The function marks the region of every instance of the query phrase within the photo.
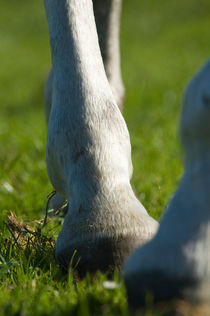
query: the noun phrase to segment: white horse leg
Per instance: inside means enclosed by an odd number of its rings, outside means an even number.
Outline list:
[[[122,0],[93,0],[93,5],[100,48],[102,56],[106,74],[108,79],[115,99],[122,112],[124,100],[124,86],[122,80],[121,70],[120,63],[120,45],[119,41],[120,25],[121,10]],[[48,122],[52,104],[53,82],[53,69],[51,69],[45,86],[44,96],[45,112],[46,121]],[[50,200],[49,205],[49,209],[54,209],[55,213],[65,202],[65,199],[57,192],[54,197]]]
[[[110,267],[120,266],[131,251],[151,238],[157,228],[157,222],[150,217],[142,205],[136,198],[130,184],[130,180],[132,173],[131,152],[129,135],[125,122],[115,101],[105,73],[100,51],[91,0],[44,0],[49,27],[52,59],[54,73],[52,107],[49,121],[46,153],[48,173],[52,183],[57,191],[71,201],[64,223],[56,244],[56,255],[63,267],[67,268],[75,248],[77,252],[76,258],[81,257],[78,269],[82,274],[86,271],[106,270]]]
[[[181,120],[181,139],[185,154],[185,171],[178,188],[162,220],[158,231],[156,235],[150,242],[134,252],[125,264],[124,273],[130,304],[135,307],[145,303],[145,296],[148,291],[153,295],[154,301],[176,298],[209,300],[210,296],[210,62],[207,62],[190,83],[185,93],[183,110]]]
[[[125,95],[124,86],[122,80],[121,70],[120,63],[120,44],[119,40],[120,36],[120,23],[122,0],[93,0],[94,15],[95,17],[97,30],[99,41],[100,48],[107,77],[111,86],[112,91],[115,98],[116,102],[122,112],[124,100],[124,93]],[[48,122],[52,104],[53,82],[53,69],[51,69],[49,73],[48,78],[46,82],[44,94],[45,110],[46,121]]]
[[[93,0],[93,5],[95,18],[101,53],[105,69],[106,74],[109,82],[116,102],[122,112],[124,101],[124,93],[125,95],[124,86],[122,80],[121,70],[120,63],[120,24],[121,12],[122,0]]]

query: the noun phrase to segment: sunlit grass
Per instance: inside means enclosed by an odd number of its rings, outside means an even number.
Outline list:
[[[115,278],[120,287],[110,291],[103,286],[106,275],[98,275],[93,278],[88,277],[81,282],[75,283],[70,275],[64,277],[55,261],[53,249],[41,239],[35,239],[36,246],[29,245],[27,250],[19,246],[5,224],[10,210],[18,215],[18,220],[30,221],[39,220],[47,200],[47,196],[52,189],[47,176],[45,161],[46,130],[43,107],[43,87],[50,65],[50,57],[46,22],[42,0],[9,0],[0,0],[1,5],[0,20],[0,191],[0,255],[0,315],[128,315],[125,289],[118,276]],[[210,29],[209,21],[210,4],[208,0],[179,0],[175,2],[167,1],[125,0],[122,21],[122,67],[126,91],[125,118],[129,128],[132,145],[134,172],[132,182],[136,193],[152,216],[159,219],[172,194],[176,187],[182,172],[182,154],[178,140],[178,127],[183,89],[195,72],[209,57]],[[51,236],[54,241],[60,228],[59,221],[52,221],[40,233],[40,237]],[[161,315],[162,311],[148,310],[141,315]],[[43,253],[38,251],[39,241],[42,246]]]

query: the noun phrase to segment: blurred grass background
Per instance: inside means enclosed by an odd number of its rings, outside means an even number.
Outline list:
[[[181,107],[182,94],[186,84],[204,62],[209,58],[210,36],[210,0],[179,0],[175,1],[161,0],[157,1],[139,0],[124,0],[122,19],[121,41],[123,78],[126,88],[126,101],[124,115],[130,132],[132,145],[134,172],[132,183],[138,196],[151,215],[158,219],[163,211],[176,187],[182,172],[182,155],[178,139],[178,126]],[[11,210],[23,218],[32,220],[39,218],[45,206],[47,196],[52,189],[47,176],[45,162],[46,129],[43,106],[43,89],[50,65],[50,56],[47,27],[42,0],[0,0],[0,185],[0,210],[1,228],[7,211]],[[111,298],[108,304],[108,311],[105,315],[123,312]],[[47,304],[46,311],[43,305],[41,309],[48,316],[50,308]],[[3,298],[5,294],[0,294],[0,306],[4,306]],[[119,298],[125,303],[124,291]],[[4,293],[6,286],[0,289]],[[99,296],[104,297],[103,290]]]

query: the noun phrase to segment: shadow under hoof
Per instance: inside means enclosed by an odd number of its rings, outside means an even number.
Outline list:
[[[73,270],[79,278],[83,278],[87,272],[91,274],[95,273],[98,271],[103,272],[107,272],[108,274],[112,274],[116,268],[120,269],[131,252],[138,247],[140,243],[138,239],[133,237],[118,236],[117,238],[109,237],[95,237],[94,239],[85,241],[77,245],[77,247],[73,246],[70,246],[62,249],[62,251],[56,251],[56,257],[63,271],[63,272],[67,272],[69,268],[73,269]]]

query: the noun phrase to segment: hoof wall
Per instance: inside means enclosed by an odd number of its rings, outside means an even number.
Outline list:
[[[210,283],[207,288],[204,284],[192,280],[184,279],[180,280],[175,278],[170,278],[158,272],[154,272],[152,273],[145,273],[141,275],[135,276],[130,279],[129,277],[125,277],[125,282],[127,290],[128,303],[131,309],[135,310],[141,307],[145,307],[149,304],[153,304],[163,302],[179,299],[190,302],[201,302],[206,301],[207,297],[210,297],[209,295]]]
[[[62,269],[67,272],[70,264],[72,269],[77,271],[79,277],[84,277],[87,272],[94,273],[98,271],[112,273],[116,268],[120,269],[131,252],[137,248],[140,244],[139,239],[132,237],[122,237],[118,236],[117,238],[107,237],[102,237],[84,241],[76,246],[71,245],[67,247],[60,250],[56,246],[56,257],[61,266]]]

